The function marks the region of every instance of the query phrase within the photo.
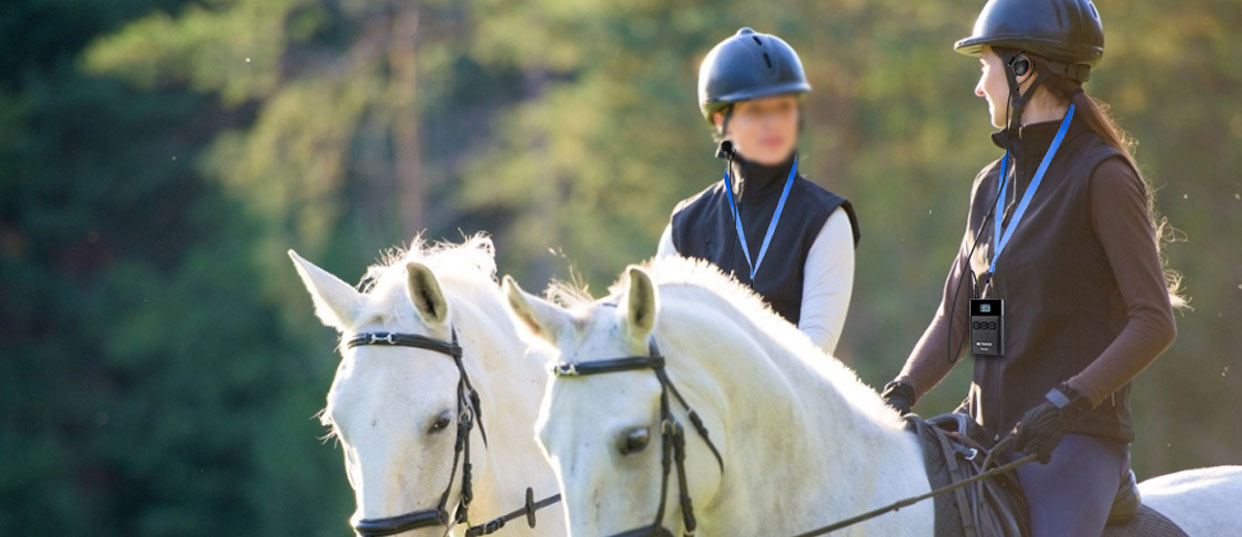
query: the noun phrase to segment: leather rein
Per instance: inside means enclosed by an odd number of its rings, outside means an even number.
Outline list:
[[[551,371],[558,377],[578,377],[627,371],[652,370],[661,384],[660,405],[660,421],[662,482],[657,513],[652,524],[612,535],[611,537],[674,537],[663,525],[670,473],[675,465],[677,475],[679,502],[682,513],[685,537],[692,537],[697,527],[685,471],[685,429],[672,413],[669,394],[671,393],[686,412],[694,428],[713,453],[723,474],[724,469],[723,460],[718,450],[709,438],[709,433],[698,414],[689,406],[668,377],[665,370],[665,361],[652,337],[649,341],[649,354],[645,356],[632,356],[586,362],[560,362]]]
[[[480,397],[470,381],[462,361],[463,351],[459,344],[456,329],[451,328],[451,342],[417,334],[390,332],[370,332],[358,333],[345,342],[347,348],[371,345],[407,347],[434,351],[452,357],[459,373],[457,388],[457,423],[453,462],[449,481],[436,506],[389,517],[358,520],[352,525],[360,537],[385,537],[425,527],[442,526],[447,530],[454,524],[469,523],[468,510],[473,497],[472,480],[472,466],[470,460],[470,433],[476,422],[486,448],[488,442],[482,419]],[[524,507],[480,525],[467,527],[466,536],[471,537],[489,534],[499,530],[506,522],[524,515],[531,528],[535,527],[535,510],[560,502],[560,493],[534,502],[532,489],[527,487]],[[448,511],[448,501],[461,463],[462,485],[457,504],[451,517]]]

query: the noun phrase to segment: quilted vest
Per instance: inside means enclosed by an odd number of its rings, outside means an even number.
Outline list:
[[[1089,180],[1094,169],[1106,159],[1123,157],[1075,117],[1022,220],[1015,229],[998,262],[988,297],[1005,299],[1006,351],[1002,356],[977,356],[966,409],[991,434],[1004,436],[1028,409],[1041,402],[1046,392],[1085,368],[1117,337],[1127,322],[1127,313],[1104,248],[1092,231]],[[1002,132],[994,135],[994,142],[1001,147],[1009,145],[1017,155],[1006,196],[1005,227],[1061,123],[1057,120],[1023,126],[1017,141],[1007,142]],[[971,238],[984,226],[969,264],[977,278],[987,272],[995,246],[992,216],[983,221],[998,193],[999,160],[985,167],[974,180],[969,221]],[[1071,432],[1099,435],[1127,442],[1133,440],[1128,384],[1082,418]],[[979,280],[975,282],[976,293],[981,289]]]
[[[719,180],[697,194],[678,203],[671,217],[672,239],[678,253],[684,256],[706,259],[752,288],[784,318],[796,325],[800,318],[805,260],[815,239],[830,215],[840,206],[849,216],[856,246],[860,236],[856,215],[849,201],[805,179],[799,172],[796,176],[764,260],[752,282],[747,260],[739,242],[723,181]],[[793,162],[792,154],[790,160],[775,166],[762,166],[735,158],[731,175],[738,179],[735,193],[748,248],[752,257],[757,257]]]

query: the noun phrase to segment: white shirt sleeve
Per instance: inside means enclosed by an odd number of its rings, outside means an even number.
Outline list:
[[[678,255],[678,253],[671,237],[671,223],[666,225],[660,238],[656,254],[656,257],[663,257],[669,255]]]
[[[828,354],[834,353],[842,331],[851,297],[855,263],[855,253],[852,226],[845,210],[838,208],[827,220],[814,241],[805,262],[802,301],[799,328]]]

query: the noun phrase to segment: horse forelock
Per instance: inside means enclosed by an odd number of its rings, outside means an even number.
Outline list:
[[[420,234],[415,236],[408,247],[395,247],[382,253],[380,262],[370,265],[358,286],[366,297],[366,303],[360,319],[380,317],[393,317],[404,322],[413,311],[406,288],[408,277],[406,265],[411,262],[423,263],[433,271],[445,294],[449,295],[454,290],[498,290],[493,242],[485,232],[468,236],[460,243],[444,241],[427,242]]]

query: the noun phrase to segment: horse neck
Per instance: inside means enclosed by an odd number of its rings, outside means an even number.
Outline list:
[[[475,471],[476,498],[471,510],[473,522],[478,523],[520,506],[526,486],[533,487],[537,496],[550,494],[556,491],[555,476],[539,450],[532,431],[547,377],[543,367],[547,358],[537,346],[528,348],[505,311],[498,290],[462,289],[447,285],[445,289],[463,350],[463,363],[481,399],[482,413],[481,420],[488,436],[485,469]],[[477,427],[473,439],[474,445],[483,446]]]
[[[772,519],[746,515],[756,513],[781,513],[780,522],[791,530],[806,529],[875,508],[877,496],[894,499],[925,482],[922,458],[911,436],[901,430],[896,414],[874,406],[880,403],[874,391],[861,384],[840,363],[825,363],[815,368],[795,353],[804,351],[813,360],[836,360],[815,350],[812,344],[790,326],[788,334],[778,333],[783,329],[769,325],[785,343],[730,307],[715,310],[732,313],[733,323],[712,338],[722,337],[727,355],[687,352],[700,358],[692,367],[708,373],[728,396],[725,401],[727,456],[724,481],[717,495],[705,507],[702,519],[704,533],[735,532],[772,533]],[[687,326],[683,341],[703,341],[703,324]],[[696,297],[687,312],[703,312],[702,297]],[[747,524],[761,524],[749,529]]]

